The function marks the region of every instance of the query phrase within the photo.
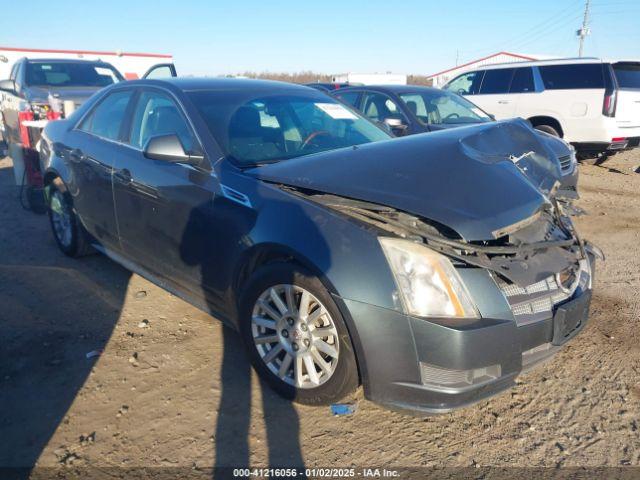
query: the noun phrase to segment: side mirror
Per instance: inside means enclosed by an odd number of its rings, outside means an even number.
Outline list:
[[[495,115],[491,114],[488,114],[489,118],[493,121],[496,121],[496,119]]]
[[[204,155],[191,155],[186,152],[178,136],[174,134],[161,135],[150,138],[147,142],[144,148],[143,153],[146,158],[165,161],[175,163],[185,163],[195,165],[200,165],[204,158]]]
[[[383,120],[383,124],[387,126],[394,134],[399,135],[403,135],[408,127],[401,119],[397,118],[387,118]]]
[[[16,85],[14,81],[9,79],[5,79],[7,80],[1,80],[0,83],[0,90],[5,91],[12,94],[15,94],[17,90]]]

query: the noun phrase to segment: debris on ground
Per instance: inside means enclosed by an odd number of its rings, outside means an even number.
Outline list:
[[[335,416],[348,415],[355,413],[357,409],[357,404],[332,404],[331,407],[332,414]]]

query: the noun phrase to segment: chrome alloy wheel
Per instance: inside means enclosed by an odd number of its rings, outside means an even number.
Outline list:
[[[308,291],[298,286],[282,284],[273,286],[266,290],[260,295],[253,308],[251,326],[254,343],[260,356],[270,371],[285,382],[297,388],[304,389],[314,388],[326,382],[333,374],[338,363],[339,351],[339,340],[337,330],[329,312],[321,302]]]
[[[71,245],[73,236],[73,227],[71,217],[72,213],[68,204],[65,200],[63,195],[59,190],[54,190],[51,197],[50,204],[52,222],[55,234],[58,240],[63,246],[68,248]]]

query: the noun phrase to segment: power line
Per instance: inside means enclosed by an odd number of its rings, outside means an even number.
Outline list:
[[[482,52],[487,52],[492,53],[498,49],[502,50],[509,49],[513,49],[513,47],[524,42],[528,43],[531,38],[536,37],[540,34],[548,31],[551,27],[560,23],[564,23],[575,18],[568,19],[565,17],[579,5],[583,0],[576,0],[569,5],[564,7],[552,16],[528,29],[507,41],[502,41],[494,47],[476,49],[465,52],[467,55]]]

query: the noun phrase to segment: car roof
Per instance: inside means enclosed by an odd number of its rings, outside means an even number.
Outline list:
[[[499,63],[479,66],[471,69],[468,71],[479,71],[495,69],[535,66],[554,65],[579,64],[583,64],[604,63],[605,61],[599,58],[593,57],[580,57],[578,58],[560,58],[540,60],[530,61],[523,61]]]
[[[171,78],[152,80],[142,80],[132,81],[129,83],[166,83],[185,91],[210,90],[232,90],[237,91],[268,90],[272,91],[277,90],[297,92],[307,92],[312,91],[318,93],[318,91],[310,87],[302,85],[278,81],[256,79],[236,78],[195,78],[176,77]]]
[[[442,92],[442,90],[437,88],[418,85],[366,85],[364,86],[354,86],[341,88],[332,92],[334,94],[338,94],[342,92],[354,90],[365,90],[375,91],[383,93],[397,93],[395,94],[408,93],[433,92]]]
[[[107,62],[100,60],[91,60],[77,59],[69,58],[71,59],[57,58],[52,59],[50,58],[35,58],[25,57],[25,60],[30,63],[66,63],[89,64],[94,64],[112,65]]]

